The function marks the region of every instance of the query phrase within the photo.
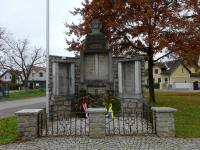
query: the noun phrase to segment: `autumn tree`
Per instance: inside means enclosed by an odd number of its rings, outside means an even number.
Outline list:
[[[22,82],[26,91],[28,90],[28,80],[32,70],[33,66],[38,65],[44,64],[44,53],[41,48],[35,48],[31,47],[29,42],[28,39],[20,40],[18,40],[16,41],[7,34],[3,34],[5,35],[1,38],[1,41],[3,45],[4,48],[0,51],[0,64],[1,68],[11,70],[12,72],[17,74]],[[20,70],[21,74],[18,73]]]
[[[165,0],[94,0],[90,1],[86,0],[82,3],[82,8],[75,8],[72,14],[82,16],[82,21],[77,24],[71,23],[65,23],[68,30],[66,34],[70,36],[75,34],[76,38],[71,40],[66,40],[70,50],[81,51],[85,35],[91,32],[90,25],[91,21],[95,18],[99,18],[103,25],[102,33],[104,32],[109,42],[109,45],[112,50],[114,55],[127,55],[144,54],[148,63],[149,92],[151,102],[155,102],[153,71],[153,63],[173,53],[182,57],[188,58],[188,56],[192,57],[195,54],[200,54],[200,49],[196,49],[199,47],[199,43],[194,40],[197,36],[194,32],[194,19],[189,19],[182,14],[185,14],[184,10],[194,9],[195,0],[191,3],[191,1]],[[159,58],[155,59],[155,54],[162,53],[164,54]],[[195,47],[191,50],[191,45]]]

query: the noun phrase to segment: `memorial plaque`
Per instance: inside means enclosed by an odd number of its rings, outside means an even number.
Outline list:
[[[95,55],[89,55],[85,56],[85,69],[84,67],[85,71],[85,79],[88,80],[92,80],[97,79],[96,71],[95,64],[96,64],[95,61]]]
[[[67,95],[69,91],[69,75],[68,71],[69,69],[68,65],[64,64],[59,64],[59,95]]]
[[[108,65],[109,67],[108,60],[108,55],[104,54],[99,54],[98,57],[98,65],[99,63],[98,67],[98,71],[99,79],[102,80],[108,80]]]
[[[125,94],[130,95],[134,95],[135,91],[134,93],[135,89],[134,91],[135,87],[135,72],[134,70],[135,66],[133,62],[124,62],[123,65],[123,90]]]

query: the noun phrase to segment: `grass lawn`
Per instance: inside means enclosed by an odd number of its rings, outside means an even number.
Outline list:
[[[173,93],[167,92],[156,92],[156,104],[153,105],[156,106],[163,106],[176,108],[178,110],[175,114],[176,136],[179,137],[200,137],[200,93],[179,93],[171,92]]]
[[[21,91],[11,92],[8,97],[4,97],[0,99],[1,101],[1,99],[4,100],[15,100],[28,98],[37,97],[44,96],[46,95],[45,90],[46,89],[37,89],[35,90],[30,90],[26,92],[25,91]]]
[[[8,117],[10,118],[6,118],[0,119],[0,144],[4,144],[15,141],[18,139],[18,128],[17,117]]]

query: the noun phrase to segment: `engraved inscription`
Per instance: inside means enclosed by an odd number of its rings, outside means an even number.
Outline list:
[[[88,55],[86,56],[85,57],[85,76],[86,80],[96,79],[95,64],[95,55]]]
[[[135,70],[134,68],[135,66],[133,62],[127,62],[123,63],[123,89],[124,93],[125,93],[129,95],[134,95],[135,81],[135,73],[134,69]]]
[[[67,95],[69,91],[69,78],[68,69],[69,71],[68,65],[64,64],[59,64],[59,95]]]
[[[107,80],[108,78],[108,56],[105,54],[99,54],[99,60],[97,61],[99,61],[98,65],[99,63],[98,69],[99,79],[103,80]]]

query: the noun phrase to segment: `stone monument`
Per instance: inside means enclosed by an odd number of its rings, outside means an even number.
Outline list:
[[[102,100],[103,95],[113,95],[120,99],[122,106],[122,111],[128,112],[132,112],[136,109],[142,110],[143,102],[144,104],[145,86],[144,82],[145,78],[145,70],[144,66],[145,62],[143,56],[138,55],[130,57],[115,57],[112,55],[112,51],[108,46],[108,44],[105,35],[101,32],[102,26],[101,22],[97,19],[94,19],[91,24],[91,30],[92,32],[87,35],[84,44],[84,48],[80,52],[80,57],[65,57],[50,56],[49,73],[50,76],[49,81],[49,111],[71,111],[71,104],[80,93],[83,92],[88,93],[94,95],[97,99]]]
[[[79,90],[83,90],[87,93],[98,95],[98,96],[107,94],[108,91],[113,90],[113,86],[112,65],[112,51],[108,48],[106,39],[104,34],[100,32],[102,26],[101,22],[97,19],[96,19],[92,21],[91,27],[92,33],[88,34],[86,37],[83,50],[81,50],[80,57],[80,76],[81,78],[80,83]]]

